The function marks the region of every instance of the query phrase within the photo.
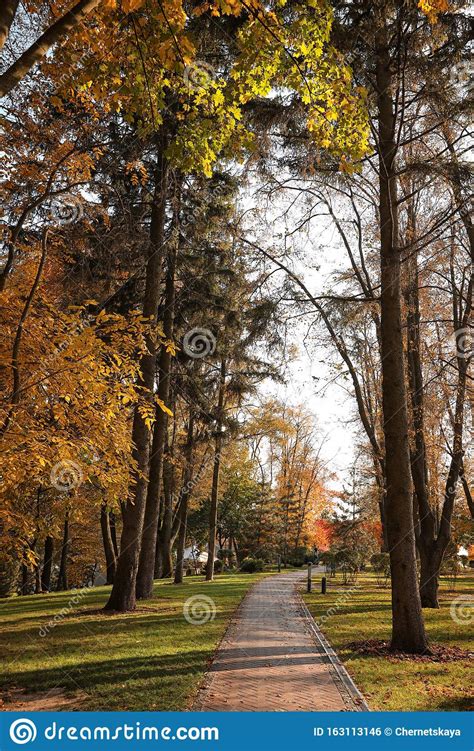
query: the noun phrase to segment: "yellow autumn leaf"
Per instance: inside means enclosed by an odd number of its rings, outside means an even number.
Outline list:
[[[156,397],[155,399],[156,403],[160,408],[161,410],[171,417],[173,416],[173,413],[165,404],[160,398]]]
[[[129,13],[134,11],[138,9],[143,4],[143,0],[123,0],[122,4],[122,8],[125,13]]]

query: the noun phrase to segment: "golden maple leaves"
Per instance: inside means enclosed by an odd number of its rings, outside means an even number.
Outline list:
[[[65,97],[83,97],[82,106],[116,111],[145,138],[160,127],[170,102],[178,127],[169,148],[169,158],[185,172],[199,171],[210,176],[215,161],[229,152],[237,159],[253,148],[253,132],[244,124],[243,107],[253,99],[267,96],[281,87],[293,88],[307,107],[308,126],[316,142],[324,149],[330,150],[346,165],[367,153],[368,129],[364,92],[352,85],[350,70],[330,44],[332,13],[330,5],[322,0],[316,0],[294,7],[289,14],[280,0],[264,6],[256,0],[244,4],[238,0],[219,0],[203,3],[189,12],[179,0],[166,0],[150,7],[141,0],[122,0],[120,4],[110,3],[99,18],[101,26],[81,30],[70,39],[78,69],[67,78],[69,50],[58,50],[59,68],[56,60],[49,70],[54,80],[57,74]],[[215,64],[211,46],[204,48],[191,22],[191,15],[198,17],[204,13],[215,15],[243,15],[236,35],[234,49],[224,66]],[[195,85],[190,85],[189,70],[203,68],[212,71]],[[131,16],[131,23],[119,23],[123,12]],[[87,54],[80,51],[87,46]]]
[[[155,326],[149,331],[150,323],[134,310],[126,316],[107,313],[103,309],[94,314],[91,309],[97,302],[91,299],[63,310],[57,305],[55,277],[61,265],[55,257],[62,252],[59,240],[52,249],[53,256],[24,325],[20,362],[23,375],[20,399],[13,405],[11,422],[2,440],[2,464],[9,469],[3,474],[0,495],[2,511],[2,536],[15,529],[14,539],[20,547],[30,532],[28,518],[17,514],[18,495],[24,487],[41,487],[53,498],[58,492],[52,477],[57,466],[76,466],[82,482],[68,489],[67,496],[77,495],[114,505],[127,496],[133,464],[130,426],[134,405],[149,405],[151,413],[146,418],[153,423],[155,408],[138,384],[140,353],[145,353],[150,334],[159,345],[163,338],[161,330]],[[0,362],[5,365],[0,375],[0,396],[3,411],[10,409],[11,375],[9,364],[20,311],[37,269],[37,252],[30,243],[3,293],[0,319],[4,336],[0,344]],[[169,412],[166,405],[158,405]]]
[[[418,0],[418,6],[423,13],[427,16],[432,24],[436,23],[439,15],[448,11],[450,6],[449,0]]]

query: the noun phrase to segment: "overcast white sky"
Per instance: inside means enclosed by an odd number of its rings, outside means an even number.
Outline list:
[[[288,385],[267,384],[264,390],[293,405],[303,404],[315,415],[322,437],[326,436],[322,450],[322,456],[331,472],[337,473],[341,480],[335,482],[335,487],[340,487],[353,463],[355,454],[356,434],[362,429],[355,416],[355,403],[352,395],[345,390],[344,386],[350,387],[347,381],[334,382],[334,373],[328,361],[341,361],[333,347],[321,339],[325,326],[311,328],[311,334],[307,336],[310,317],[294,325],[294,342],[300,352],[288,367],[286,378]],[[329,218],[315,217],[305,232],[293,237],[297,247],[307,258],[303,261],[291,254],[292,270],[298,273],[312,293],[316,295],[328,290],[333,273],[347,268],[347,256],[338,241],[336,231]],[[274,221],[267,221],[265,229],[258,241],[267,248],[276,251],[283,246],[283,233],[300,221],[305,209],[297,203],[284,220],[279,221],[277,217],[283,213],[284,204],[269,208],[269,214],[276,217]],[[282,282],[285,275],[283,271],[278,271],[274,279]]]

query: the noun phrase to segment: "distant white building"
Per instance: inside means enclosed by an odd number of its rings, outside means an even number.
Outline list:
[[[183,564],[184,569],[190,569],[194,571],[194,573],[200,573],[206,566],[208,559],[208,551],[202,551],[196,546],[191,546],[184,549]]]

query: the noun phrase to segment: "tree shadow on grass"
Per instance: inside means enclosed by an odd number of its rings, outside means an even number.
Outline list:
[[[464,696],[455,696],[443,702],[437,703],[436,710],[434,711],[474,711],[474,699],[473,697],[462,695]]]
[[[50,689],[60,687],[66,691],[83,691],[92,699],[102,696],[110,698],[112,704],[116,704],[121,695],[130,694],[134,686],[140,694],[134,697],[134,704],[138,700],[146,704],[151,694],[165,687],[167,692],[174,697],[174,703],[184,703],[188,690],[181,690],[197,680],[207,669],[210,657],[209,650],[196,650],[176,655],[145,655],[141,657],[113,658],[62,666],[41,667],[41,669],[12,671],[9,675],[8,687],[25,688],[31,693],[48,691]],[[150,688],[143,693],[145,685]]]
[[[359,614],[363,615],[367,613],[383,613],[391,611],[391,607],[390,603],[383,603],[375,605],[363,602],[340,604],[336,601],[332,603],[328,603],[324,610],[316,611],[315,618],[320,617],[326,612],[332,610],[337,610],[336,614],[339,616],[346,614]],[[322,603],[318,602],[318,606],[322,605]]]
[[[71,601],[78,599],[81,603],[95,604],[99,607],[105,603],[107,593],[99,592],[92,588],[85,588],[76,590],[69,590],[59,593],[50,593],[19,597],[21,596],[10,598],[0,603],[0,621],[4,618],[9,618],[13,616],[22,616],[27,613],[32,619],[34,617],[39,618],[51,613],[54,614],[70,606]],[[72,607],[76,608],[79,606],[75,605]]]
[[[33,595],[9,597],[0,602],[0,619],[16,615],[20,616],[28,612],[32,615],[38,610],[38,617],[42,617],[46,613],[59,611],[68,606],[69,602],[76,598],[95,605],[99,608],[104,606],[110,592],[111,586],[95,587]],[[212,582],[194,579],[181,585],[174,585],[172,580],[161,580],[155,583],[153,598],[143,603],[152,605],[164,600],[173,601],[185,599],[192,594],[206,593],[211,596],[213,591],[216,597],[233,598],[239,594],[244,594],[247,588],[247,582],[240,579],[233,581],[230,577],[223,581],[216,580]]]

